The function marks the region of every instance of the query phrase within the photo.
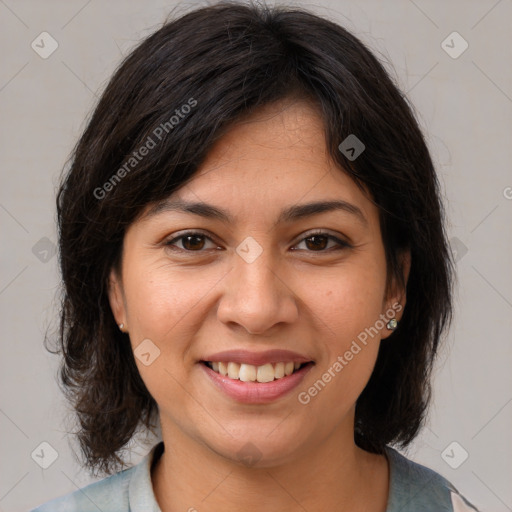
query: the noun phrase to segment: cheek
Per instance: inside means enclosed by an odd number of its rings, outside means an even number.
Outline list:
[[[314,317],[321,320],[321,324],[334,344],[339,345],[341,349],[346,342],[356,337],[361,332],[374,325],[383,311],[382,307],[385,290],[385,272],[377,262],[373,263],[371,261],[366,264],[351,265],[329,273],[320,273],[303,281],[303,296],[307,298],[306,302]]]
[[[148,390],[159,405],[164,405],[165,409],[184,408],[186,401],[180,383],[186,381],[188,368],[187,351],[198,324],[197,316],[200,311],[202,300],[209,290],[218,280],[188,272],[178,271],[165,263],[146,262],[146,264],[130,265],[128,261],[125,267],[125,292],[127,304],[127,323],[129,327],[129,334],[138,370]],[[150,354],[145,360],[142,354]],[[169,404],[170,396],[173,402]]]
[[[322,334],[318,335],[319,351],[322,355],[318,365],[318,377],[325,375],[325,381],[329,380],[325,392],[321,393],[324,399],[344,410],[355,402],[371,376],[378,353],[382,324],[380,317],[383,312],[382,306],[385,289],[385,271],[378,260],[373,263],[367,260],[365,265],[353,265],[316,279],[314,288],[309,282],[304,283],[303,293],[308,297],[307,303],[311,312],[313,321]]]
[[[204,320],[209,297],[226,272],[219,267],[217,271],[188,268],[176,268],[165,261],[148,261],[144,263],[127,261],[123,271],[127,309],[127,319],[130,340],[139,372],[149,391],[158,403],[165,403],[171,395],[176,403],[181,401],[183,390],[178,383],[186,381],[191,365],[196,362],[191,359],[190,349]],[[150,353],[150,364],[146,366],[144,358],[139,358],[138,354]]]
[[[127,300],[128,320],[130,327],[130,333],[135,333],[139,336],[154,338],[162,343],[172,335],[172,330],[181,332],[189,323],[190,317],[194,315],[194,311],[201,307],[201,302],[218,281],[217,277],[198,271],[192,272],[172,269],[168,264],[164,263],[148,269],[142,267],[134,268],[131,277],[126,280],[127,284],[125,288]]]

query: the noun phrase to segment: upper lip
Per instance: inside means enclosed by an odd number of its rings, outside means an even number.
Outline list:
[[[290,362],[306,363],[313,360],[294,351],[279,349],[275,349],[259,352],[254,352],[242,349],[233,349],[230,350],[219,352],[209,355],[201,361],[220,362],[235,362],[240,364],[244,363],[259,366],[269,363]]]

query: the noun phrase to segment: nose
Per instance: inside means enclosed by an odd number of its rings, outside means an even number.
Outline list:
[[[235,325],[243,327],[249,334],[263,334],[271,331],[273,327],[279,324],[291,324],[297,320],[298,316],[297,299],[294,292],[292,280],[273,257],[271,248],[265,248],[259,256],[252,262],[248,262],[235,253],[233,258],[234,267],[224,282],[224,288],[217,311],[217,316],[220,321],[232,327]]]

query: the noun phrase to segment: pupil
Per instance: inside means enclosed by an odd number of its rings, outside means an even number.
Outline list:
[[[312,247],[309,247],[309,244],[307,248],[318,248],[322,249],[326,247],[326,245],[327,237],[323,236],[316,235],[309,237],[306,240],[307,245],[309,240],[313,240],[313,242]],[[319,239],[323,241],[323,243],[318,244]]]
[[[202,236],[194,235],[187,235],[183,240],[183,244],[186,249],[201,249],[204,244],[204,241]],[[196,243],[199,239],[199,247],[198,245],[194,245],[194,242],[190,243],[190,240],[195,240]]]

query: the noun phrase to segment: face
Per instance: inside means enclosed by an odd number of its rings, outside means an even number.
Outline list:
[[[285,102],[267,108],[235,127],[219,140],[191,181],[162,203],[148,207],[126,232],[120,274],[111,273],[110,301],[116,321],[128,331],[141,377],[158,405],[163,435],[170,433],[234,462],[254,450],[261,465],[291,461],[306,450],[314,450],[336,431],[344,432],[345,438],[353,442],[354,404],[371,376],[381,340],[392,332],[385,327],[390,317],[398,318],[405,303],[403,291],[398,288],[386,295],[386,264],[377,208],[345,173],[328,158],[321,121],[313,107],[301,102]],[[307,203],[337,202],[337,208],[306,208]],[[180,208],[178,203],[208,203],[211,207]]]

